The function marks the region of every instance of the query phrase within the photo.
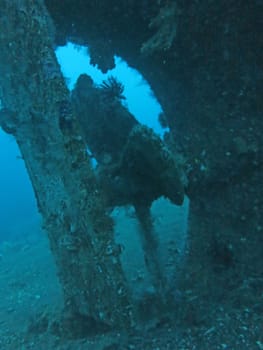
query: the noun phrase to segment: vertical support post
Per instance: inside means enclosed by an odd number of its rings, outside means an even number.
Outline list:
[[[74,314],[84,315],[92,318],[96,321],[116,327],[130,327],[133,316],[131,302],[113,236],[112,220],[105,214],[103,196],[98,187],[86,153],[85,145],[75,117],[71,109],[69,94],[55,57],[52,39],[53,29],[51,20],[42,0],[22,0],[16,1],[0,0],[1,11],[0,20],[0,96],[2,107],[0,114],[0,124],[3,129],[14,136],[19,146],[33,186],[39,210],[43,217],[44,225],[48,235],[52,252],[55,258],[59,278],[63,288],[66,307]]]

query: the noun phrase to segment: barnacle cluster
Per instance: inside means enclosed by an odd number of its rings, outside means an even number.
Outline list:
[[[124,85],[120,82],[114,77],[113,76],[109,76],[107,80],[103,80],[103,82],[99,86],[107,98],[114,100],[118,100],[125,99],[124,94],[123,96],[124,89]]]

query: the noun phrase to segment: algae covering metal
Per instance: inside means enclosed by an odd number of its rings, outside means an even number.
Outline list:
[[[66,308],[71,314],[89,317],[99,324],[129,328],[133,318],[133,313],[126,284],[118,255],[118,249],[114,249],[113,230],[111,219],[105,214],[103,197],[97,185],[86,151],[81,132],[71,108],[69,94],[54,54],[53,35],[53,25],[42,1],[19,0],[15,1],[1,0],[0,31],[0,95],[1,101],[0,124],[3,129],[14,136],[19,146],[32,182],[39,210],[43,217],[43,223],[49,237],[51,249],[56,261],[59,278],[63,288]]]

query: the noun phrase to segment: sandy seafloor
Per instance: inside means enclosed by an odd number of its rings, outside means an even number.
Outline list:
[[[215,313],[214,321],[210,324],[205,324],[191,327],[176,325],[169,321],[161,323],[154,323],[144,328],[141,332],[125,334],[120,334],[118,330],[81,339],[67,339],[54,334],[48,326],[58,318],[63,306],[62,294],[56,275],[56,271],[45,232],[41,231],[40,223],[31,228],[21,228],[23,234],[7,239],[0,243],[0,349],[7,350],[45,349],[72,350],[78,349],[97,350],[162,350],[166,349],[177,350],[204,349],[263,350],[263,328],[262,313],[251,310],[243,310],[242,307],[230,310],[222,305]],[[183,262],[185,246],[187,242],[186,229],[187,212],[186,207],[177,209],[164,200],[154,203],[153,212],[156,232],[163,245],[161,254],[169,254],[169,258],[162,261],[164,267],[171,276],[176,275],[176,268]],[[131,208],[119,208],[114,210],[113,215],[116,222],[116,239],[125,246],[122,259],[125,270],[131,282],[136,284],[139,293],[140,289],[147,288],[147,280],[141,277],[145,274],[139,238],[136,232],[138,224]]]

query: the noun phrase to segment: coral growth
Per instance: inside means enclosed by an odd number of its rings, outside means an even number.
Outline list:
[[[149,25],[149,28],[158,28],[155,34],[145,42],[143,44],[141,48],[141,53],[148,55],[152,54],[156,51],[166,51],[170,49],[176,36],[177,22],[177,13],[178,15],[177,7],[175,2],[171,2],[161,8],[157,16],[152,19]]]

